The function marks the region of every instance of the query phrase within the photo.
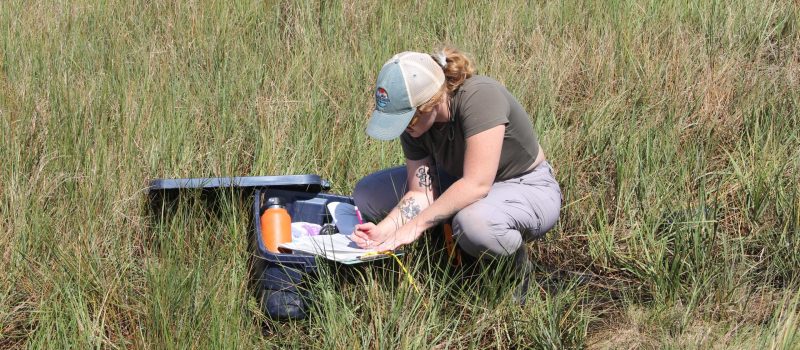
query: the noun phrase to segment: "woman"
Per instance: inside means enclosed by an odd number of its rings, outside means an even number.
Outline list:
[[[384,141],[400,137],[407,165],[377,172],[362,179],[354,189],[354,201],[366,217],[380,222],[357,225],[351,237],[360,247],[388,250],[413,242],[427,229],[452,218],[453,235],[462,251],[476,258],[508,256],[517,252],[527,260],[523,243],[540,237],[554,226],[558,218],[561,204],[561,192],[543,152],[529,117],[517,100],[499,82],[484,76],[474,75],[474,65],[464,54],[453,48],[445,48],[436,55],[404,51],[385,62],[378,76],[375,91],[376,106],[366,130],[370,136]]]

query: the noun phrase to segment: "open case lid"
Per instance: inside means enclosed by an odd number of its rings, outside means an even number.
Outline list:
[[[151,212],[159,219],[165,215],[169,216],[177,201],[184,192],[200,194],[200,198],[210,206],[215,206],[218,198],[222,193],[237,192],[242,196],[248,196],[256,189],[282,189],[303,192],[311,194],[329,190],[330,186],[329,182],[314,174],[298,175],[263,176],[241,177],[191,178],[167,179],[152,179],[149,184],[149,201]]]
[[[150,181],[149,191],[154,191],[165,190],[200,189],[235,188],[248,189],[273,187],[292,188],[304,188],[305,191],[312,192],[317,192],[330,189],[330,185],[328,181],[320,178],[320,176],[312,174],[305,175],[258,176],[246,177],[227,177],[205,178],[157,179]]]

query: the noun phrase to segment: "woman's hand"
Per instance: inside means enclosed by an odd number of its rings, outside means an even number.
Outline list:
[[[400,246],[413,242],[419,235],[416,229],[414,229],[416,225],[408,224],[404,225],[399,229],[395,231],[390,231],[383,228],[372,223],[363,223],[355,226],[355,229],[350,237],[359,247],[366,249],[373,249],[378,251],[393,250]]]
[[[354,241],[358,246],[364,249],[369,249],[374,247],[383,242],[386,234],[380,230],[378,226],[370,222],[356,225],[353,232],[350,236],[350,239]]]

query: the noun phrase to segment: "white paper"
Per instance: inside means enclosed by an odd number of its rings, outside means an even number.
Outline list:
[[[371,249],[363,249],[359,247],[345,235],[338,233],[337,234],[327,235],[308,236],[299,238],[290,242],[280,244],[280,247],[296,251],[308,253],[321,256],[334,261],[346,262],[359,261],[359,257],[375,251]]]
[[[362,263],[361,256],[370,255],[370,260],[386,258],[391,255],[383,255],[376,257],[370,254],[376,251],[373,249],[363,249],[354,243],[350,238],[355,226],[359,221],[354,205],[342,202],[332,202],[327,205],[328,210],[339,233],[328,235],[321,235],[300,237],[295,239],[291,242],[280,244],[280,247],[291,250],[295,252],[301,252],[321,256],[327,259],[349,264]],[[395,255],[402,255],[402,252],[395,252]]]

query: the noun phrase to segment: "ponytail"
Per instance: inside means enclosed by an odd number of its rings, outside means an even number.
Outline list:
[[[452,96],[463,84],[466,80],[474,75],[476,70],[473,61],[458,49],[449,46],[445,46],[430,56],[442,67],[445,77],[445,82],[436,94],[433,95],[429,101],[418,107],[421,111],[426,112],[430,110],[446,96]]]
[[[434,54],[435,57],[442,67],[446,78],[447,92],[451,95],[463,84],[465,80],[475,74],[475,68],[474,64],[470,58],[456,48],[445,46],[436,54]]]

